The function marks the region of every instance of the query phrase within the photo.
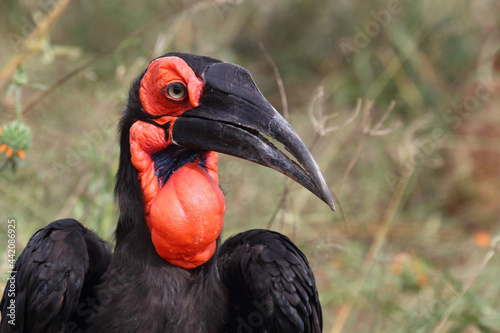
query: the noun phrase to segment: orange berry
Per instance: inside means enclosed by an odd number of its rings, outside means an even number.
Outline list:
[[[404,269],[405,265],[409,258],[409,255],[406,253],[400,253],[396,255],[395,256],[392,263],[391,264],[390,269],[393,274],[398,276],[402,274]]]
[[[18,156],[22,159],[25,159],[26,155],[24,151],[20,149],[18,150],[17,151]]]
[[[491,237],[489,233],[485,231],[478,231],[474,236],[474,240],[477,246],[484,248],[489,248],[491,245]]]
[[[418,288],[422,288],[428,284],[428,276],[425,274],[420,274],[417,278],[417,285],[420,287]]]
[[[390,269],[391,273],[397,276],[401,275],[403,273],[404,265],[405,264],[399,263],[392,263],[390,267]]]
[[[13,153],[13,149],[12,147],[8,147],[6,152],[6,156],[9,158],[12,157]]]
[[[0,145],[0,153],[4,152],[7,148],[8,147],[7,144],[3,143],[5,144]]]

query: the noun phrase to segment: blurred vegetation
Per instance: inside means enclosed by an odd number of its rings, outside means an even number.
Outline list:
[[[338,211],[334,214],[314,196],[270,170],[225,156],[220,161],[221,184],[228,200],[224,236],[250,228],[268,227],[286,233],[304,250],[314,268],[323,307],[325,332],[500,332],[500,259],[496,253],[500,231],[500,95],[500,5],[497,0],[469,1],[462,0],[290,1],[245,0],[178,1],[69,1],[57,16],[51,17],[58,2],[47,0],[0,1],[1,20],[0,59],[0,127],[15,121],[29,126],[33,141],[19,154],[0,138],[0,239],[7,240],[7,218],[15,218],[18,255],[34,232],[56,218],[74,217],[112,242],[117,213],[112,194],[118,154],[116,123],[125,104],[130,82],[157,56],[170,51],[197,53],[239,64],[249,69],[263,93],[279,111],[284,109],[275,70],[279,70],[286,95],[290,123],[310,147],[336,197]],[[0,248],[2,278],[8,274],[5,241]],[[66,75],[66,81],[53,86]]]

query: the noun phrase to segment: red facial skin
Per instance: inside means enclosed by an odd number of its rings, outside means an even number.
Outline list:
[[[172,264],[189,269],[200,266],[213,256],[216,246],[216,241],[222,230],[225,207],[225,200],[219,185],[217,166],[218,156],[216,152],[205,152],[204,168],[199,165],[199,160],[183,165],[172,174],[165,185],[161,188],[155,173],[154,164],[151,155],[173,144],[171,133],[166,139],[164,129],[142,121],[136,121],[130,129],[130,142],[133,165],[138,171],[143,194],[146,221],[150,231],[153,243],[158,254]],[[177,117],[187,110],[197,107],[204,87],[203,83],[183,60],[177,57],[158,58],[152,62],[142,80],[139,94],[143,108],[149,114],[159,118],[153,120],[162,125],[170,122],[173,127]],[[168,95],[166,87],[173,82],[182,82],[187,88],[186,95],[176,100]]]

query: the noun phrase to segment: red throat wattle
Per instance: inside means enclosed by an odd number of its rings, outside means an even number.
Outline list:
[[[202,153],[192,162],[186,163],[172,173],[165,184],[161,186],[156,174],[152,155],[173,144],[171,134],[167,136],[164,129],[146,122],[136,121],[130,129],[130,145],[133,166],[138,170],[145,208],[145,218],[151,234],[152,241],[158,254],[172,264],[189,269],[202,265],[212,257],[216,248],[216,242],[222,230],[225,207],[225,200],[219,185],[217,166],[218,157],[217,153],[209,151]],[[203,83],[182,59],[173,57],[155,59],[150,65],[141,82],[140,95],[141,102],[145,111],[155,117],[154,121],[160,125],[174,122],[181,113],[197,106],[203,89]],[[173,82],[180,82],[188,89],[184,99],[172,101],[165,97],[165,88]]]

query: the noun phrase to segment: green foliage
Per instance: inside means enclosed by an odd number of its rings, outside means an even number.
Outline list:
[[[32,144],[32,135],[30,127],[25,124],[21,122],[16,120],[3,125],[2,127],[2,131],[0,134],[0,145],[5,144],[9,147],[11,147],[15,150],[27,150]]]
[[[274,69],[258,46],[260,41],[279,69],[289,107],[290,123],[309,146],[336,197],[338,210],[335,214],[310,193],[271,170],[223,155],[218,166],[227,204],[224,237],[249,228],[270,227],[288,234],[305,252],[315,272],[324,313],[325,332],[339,332],[333,328],[349,304],[353,305],[342,327],[344,332],[433,332],[443,319],[445,323],[440,332],[500,332],[499,257],[495,254],[483,263],[499,232],[500,177],[498,173],[500,125],[497,105],[500,99],[491,81],[498,78],[499,23],[496,0],[473,2],[463,0],[291,1],[244,0],[240,1],[73,1],[60,17],[35,56],[25,62],[0,90],[1,142],[20,150],[30,148],[16,173],[0,170],[0,240],[7,240],[6,219],[15,218],[17,255],[34,232],[56,218],[75,217],[111,242],[118,214],[112,197],[118,156],[117,121],[125,106],[129,85],[152,59],[171,50],[202,54],[239,64],[249,69],[264,94],[279,111],[283,108]],[[42,16],[46,16],[54,4],[48,1],[28,2],[3,1],[0,6],[6,20],[1,20],[0,67],[5,66]],[[26,112],[22,109],[64,76],[78,68],[82,69]],[[6,247],[0,245],[0,271],[3,277],[7,269]],[[373,251],[375,238],[381,241],[378,251]],[[321,136],[319,127],[329,133]]]

